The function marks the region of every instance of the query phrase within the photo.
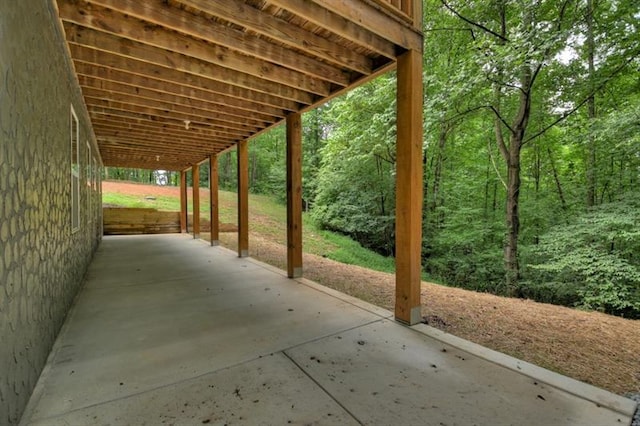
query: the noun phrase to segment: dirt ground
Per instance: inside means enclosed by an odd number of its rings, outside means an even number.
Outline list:
[[[588,312],[525,300],[502,297],[422,282],[422,315],[428,324],[452,334],[619,394],[640,392],[640,321],[620,318],[596,312]],[[394,275],[344,264],[311,254],[304,254],[304,274],[306,278],[393,311],[394,295]],[[286,268],[286,246],[267,240],[257,233],[250,233],[250,253],[254,258],[281,268]],[[149,195],[149,186],[103,182],[103,191]],[[238,247],[235,233],[222,233],[220,237],[222,245],[234,250]],[[157,187],[157,195],[179,195],[178,188],[166,187]]]

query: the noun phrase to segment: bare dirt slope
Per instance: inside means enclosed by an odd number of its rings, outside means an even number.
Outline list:
[[[423,314],[428,324],[463,338],[619,394],[640,392],[640,321],[624,319],[595,312],[587,312],[525,300],[507,298],[422,282]],[[304,254],[304,273],[307,278],[388,309],[393,310],[394,275],[343,264],[313,254]],[[286,246],[266,239],[256,232],[250,232],[250,252],[253,257],[281,268],[285,268]],[[147,186],[105,182],[102,190],[147,195],[156,188],[158,195],[179,195],[178,188]],[[236,247],[235,233],[220,234],[222,244],[232,249]],[[260,217],[250,217],[251,221],[261,221]]]

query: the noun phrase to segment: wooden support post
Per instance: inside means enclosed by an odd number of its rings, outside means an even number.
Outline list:
[[[418,51],[410,50],[398,57],[397,76],[397,144],[396,167],[396,289],[395,316],[397,320],[412,325],[421,321],[421,267],[423,174],[422,169],[422,110],[423,106],[422,93],[422,54]]]
[[[239,257],[248,257],[248,182],[249,178],[248,161],[248,141],[244,140],[237,144],[237,162],[238,194],[238,253]]]
[[[180,174],[180,225],[181,233],[188,233],[187,224],[187,186],[186,171],[181,171]]]
[[[193,202],[193,230],[194,238],[196,239],[200,237],[200,208],[199,173],[199,164],[195,164],[192,168],[192,186],[193,194],[192,198]]]
[[[302,276],[302,136],[301,113],[292,113],[287,115],[286,122],[287,150],[286,162],[287,174],[286,178],[287,196],[287,272],[289,278],[297,278]]]
[[[219,245],[219,208],[218,193],[219,189],[218,180],[218,163],[217,155],[213,154],[209,158],[209,166],[210,206],[210,234],[211,245],[215,246]]]

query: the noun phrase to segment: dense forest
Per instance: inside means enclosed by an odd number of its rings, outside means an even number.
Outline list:
[[[459,0],[426,0],[425,5],[424,94],[424,176],[423,267],[430,278],[449,285],[595,310],[640,319],[640,3],[634,0],[486,0],[471,2]],[[368,248],[391,257],[394,252],[396,75],[389,73],[303,116],[303,195],[305,208],[321,227],[347,234]],[[285,200],[285,129],[280,125],[250,142],[250,190]],[[221,187],[233,190],[237,184],[235,151],[220,156],[219,165]],[[140,180],[155,181],[156,173],[137,171]],[[123,176],[133,172],[114,169],[109,177]],[[169,183],[177,184],[175,174],[168,175]],[[206,186],[206,166],[200,178]]]

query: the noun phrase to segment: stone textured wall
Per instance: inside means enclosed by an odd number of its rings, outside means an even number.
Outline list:
[[[71,70],[52,0],[0,0],[0,424],[16,424],[19,420],[67,313],[81,285],[84,273],[99,240],[99,194],[86,186],[86,175],[81,174],[81,225],[79,231],[71,233],[70,125],[70,104],[74,106],[80,122],[81,164],[84,171],[87,155],[87,142],[92,143],[92,152],[97,153],[90,126],[77,84]],[[88,196],[94,201],[89,212]]]

